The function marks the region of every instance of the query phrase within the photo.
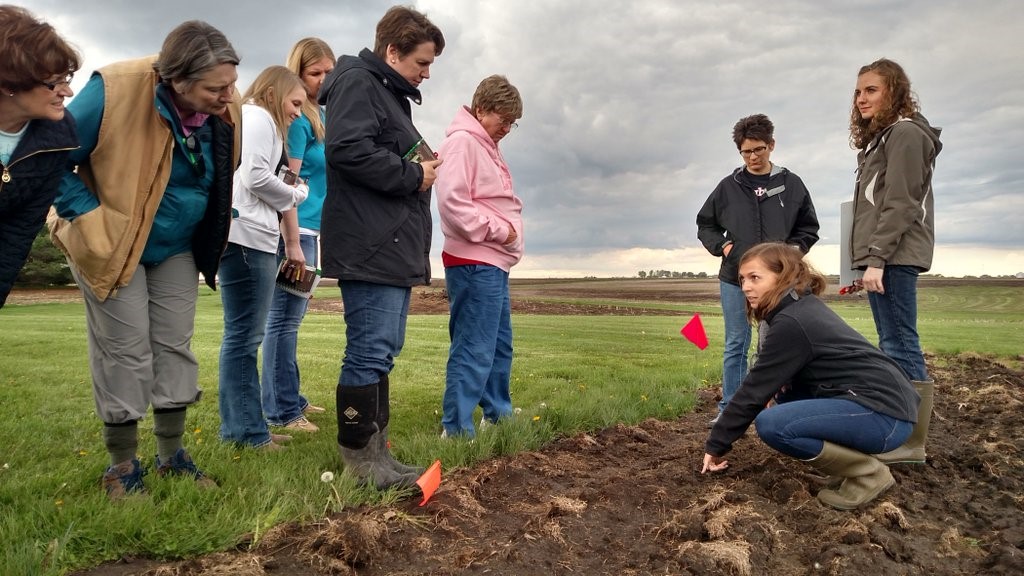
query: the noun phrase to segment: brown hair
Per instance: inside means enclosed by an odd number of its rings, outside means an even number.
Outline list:
[[[80,56],[55,30],[51,25],[38,19],[29,11],[21,7],[9,5],[0,5],[0,54],[4,62],[0,70],[0,86],[6,91],[14,92],[30,90],[52,77],[74,74],[81,67]]]
[[[157,60],[153,65],[154,70],[158,73],[163,83],[169,85],[173,82],[181,82],[187,90],[205,74],[217,66],[224,64],[239,65],[240,59],[233,47],[222,32],[205,22],[194,20],[182,23],[169,33],[165,39]]]
[[[428,42],[433,42],[435,47],[435,56],[439,56],[442,52],[445,45],[445,39],[439,28],[432,23],[425,15],[410,7],[400,6],[393,6],[385,14],[377,24],[376,31],[374,53],[383,60],[387,58],[387,49],[389,45],[393,45],[402,57],[412,52],[421,44]]]
[[[761,298],[761,302],[758,308],[754,309],[747,302],[747,317],[754,322],[759,322],[775,309],[785,295],[794,289],[800,296],[808,292],[818,296],[826,289],[826,278],[803,259],[803,253],[795,247],[779,242],[770,242],[756,245],[745,252],[740,261],[740,267],[754,259],[758,259],[772,272],[778,275],[777,285]]]
[[[325,58],[336,60],[335,56],[329,45],[322,39],[310,37],[299,40],[291,50],[287,59],[287,67],[301,79],[302,72],[309,67],[315,65]],[[317,141],[323,142],[325,138],[325,126],[321,117],[320,108],[316,101],[315,98],[307,98],[302,105],[302,113],[310,123]]]
[[[243,96],[242,101],[253,103],[267,110],[271,116],[284,143],[285,149],[287,149],[287,139],[288,123],[284,111],[284,102],[289,93],[304,86],[299,77],[285,66],[275,65],[263,70],[252,83]]]
[[[510,83],[504,75],[492,75],[480,82],[474,94],[471,105],[474,112],[493,112],[505,118],[518,119],[522,117],[523,109],[523,103],[520,93],[517,88]]]
[[[857,78],[868,72],[874,72],[882,78],[885,88],[885,97],[883,107],[868,121],[861,117],[856,103],[857,97],[856,90],[854,94],[850,120],[850,142],[852,147],[859,149],[866,147],[876,135],[902,117],[909,117],[919,112],[920,108],[916,97],[912,91],[910,80],[903,68],[896,62],[883,58],[861,68]]]
[[[766,115],[762,114],[755,114],[740,119],[733,127],[733,139],[737,149],[741,148],[743,141],[747,139],[763,141],[766,144],[771,145],[773,141],[774,125]]]

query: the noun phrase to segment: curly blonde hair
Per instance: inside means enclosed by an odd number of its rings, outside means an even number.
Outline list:
[[[870,119],[863,119],[860,114],[856,102],[858,94],[854,93],[850,121],[850,143],[853,148],[861,149],[867,146],[876,135],[902,117],[911,117],[920,110],[916,95],[912,92],[910,80],[903,68],[894,61],[883,58],[861,68],[857,78],[868,72],[874,72],[882,78],[885,88],[885,100],[883,108]]]

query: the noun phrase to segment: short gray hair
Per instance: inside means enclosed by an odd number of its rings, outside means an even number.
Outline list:
[[[164,42],[157,60],[152,66],[159,75],[163,83],[169,84],[173,81],[184,83],[188,87],[201,78],[205,73],[219,65],[226,64],[239,65],[240,59],[233,47],[222,32],[205,22],[196,20],[182,23],[169,33]]]

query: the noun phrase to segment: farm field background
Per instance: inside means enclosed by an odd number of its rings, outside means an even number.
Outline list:
[[[304,393],[332,410],[315,420],[322,432],[297,437],[285,454],[267,455],[226,445],[217,440],[216,366],[221,327],[219,295],[202,288],[194,342],[205,396],[189,413],[186,443],[199,464],[222,484],[219,490],[202,492],[187,483],[146,480],[152,496],[111,507],[99,489],[98,479],[107,463],[93,409],[86,355],[82,306],[75,291],[15,292],[0,315],[0,384],[7,393],[0,402],[0,537],[9,551],[0,562],[0,574],[58,574],[112,560],[140,557],[128,570],[217,551],[242,549],[222,562],[270,558],[266,550],[286,534],[306,543],[301,531],[376,522],[385,536],[408,531],[428,540],[446,532],[429,522],[456,508],[454,498],[482,498],[481,477],[517,487],[517,479],[500,478],[502,471],[523,467],[546,479],[560,468],[541,456],[575,441],[576,452],[598,451],[628,475],[628,458],[612,448],[636,443],[635,464],[643,466],[646,452],[671,441],[686,447],[660,456],[658,467],[680,466],[676,478],[691,475],[701,452],[706,414],[719,378],[722,336],[716,281],[652,279],[512,280],[516,356],[513,371],[513,399],[523,412],[513,421],[481,434],[476,443],[440,441],[439,414],[447,349],[446,303],[442,283],[416,289],[406,345],[393,374],[392,441],[397,456],[424,465],[441,458],[447,479],[435,502],[420,510],[396,494],[360,490],[341,472],[334,441],[333,395],[344,338],[337,288],[320,287],[299,337]],[[1024,316],[1024,280],[922,279],[919,328],[934,373],[975,376],[984,372],[1002,386],[989,423],[996,426],[1001,409],[1019,408]],[[339,550],[313,550],[295,544],[295,555],[274,561],[297,567],[280,573],[343,573],[346,566],[362,574],[385,573],[387,551],[359,545],[344,529]],[[705,527],[716,509],[696,501],[675,510],[700,526],[696,540],[680,527],[675,551],[647,561],[649,566],[677,564],[701,544],[720,540]],[[990,526],[954,537],[957,558],[1006,564],[1015,557],[1004,548],[1022,545],[997,539]],[[1020,487],[1022,436],[1015,428],[1004,435],[984,434],[997,457],[986,465]],[[873,324],[866,298],[828,297],[836,312],[874,341]],[[581,568],[574,555],[585,548],[582,542],[545,532],[543,523],[522,533],[550,539],[554,547],[539,558]],[[684,340],[677,331],[695,311],[702,316],[712,345],[702,353]],[[784,475],[798,467],[765,454],[755,436],[747,442],[752,453]],[[149,421],[141,422],[140,454],[149,463],[155,450]],[[638,509],[684,488],[664,479]],[[552,514],[586,522],[586,511],[564,511],[527,489]],[[732,484],[733,471],[717,483],[704,479],[698,499]],[[566,497],[599,508],[582,487]],[[756,567],[758,544],[746,541],[747,563]],[[1019,496],[993,500],[1020,513]],[[95,569],[94,574],[129,574],[107,563]],[[938,382],[951,391],[970,388],[970,382]],[[901,482],[928,481],[927,473],[915,471]],[[319,480],[323,471],[339,473],[331,484]],[[789,487],[787,499],[814,491]],[[864,550],[871,550],[872,533],[867,524]],[[719,559],[711,567],[728,567],[732,561]],[[420,573],[406,556],[407,573]],[[430,546],[441,557],[442,541]],[[437,573],[433,564],[418,567]]]

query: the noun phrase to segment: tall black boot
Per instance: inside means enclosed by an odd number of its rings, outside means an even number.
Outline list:
[[[400,474],[392,468],[380,450],[380,431],[378,427],[378,384],[356,387],[343,386],[339,384],[336,391],[336,402],[338,425],[338,439],[340,455],[345,468],[362,483],[374,485],[377,489],[382,490],[394,487],[409,488],[416,486],[417,475],[411,474]]]
[[[391,453],[388,444],[388,430],[390,414],[389,375],[383,375],[378,384],[378,417],[377,421],[380,432],[377,437],[380,452],[384,455],[390,466],[399,474],[415,474],[418,478],[425,472],[424,468],[406,465],[396,460]]]

